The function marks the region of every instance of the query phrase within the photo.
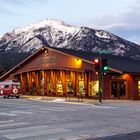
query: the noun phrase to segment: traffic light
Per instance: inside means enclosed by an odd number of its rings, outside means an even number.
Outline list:
[[[103,72],[104,72],[108,71],[109,67],[108,69],[107,59],[102,59],[102,68]]]
[[[94,67],[96,72],[99,72],[100,68],[100,62],[99,58],[95,58],[94,61]]]

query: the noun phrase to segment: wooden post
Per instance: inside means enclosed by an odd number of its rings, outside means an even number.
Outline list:
[[[32,72],[29,73],[30,81],[30,91],[32,95],[33,93],[33,83],[32,79],[33,81],[32,76]]]
[[[72,72],[69,74],[71,74],[71,78],[73,87],[73,94],[77,95],[76,94],[76,87],[75,89],[76,85],[76,77],[75,79],[76,75],[75,77],[75,72],[70,71]]]
[[[84,86],[85,96],[87,96],[87,92],[88,94],[87,89],[87,73],[85,71],[84,76]]]
[[[54,73],[51,69],[51,81],[52,79],[53,89],[56,96],[56,86],[57,82],[56,84],[56,77],[55,79],[56,75],[55,77],[56,73],[56,71],[54,75]]]
[[[87,96],[90,96],[90,89],[89,85],[90,81],[90,72],[88,72],[87,75],[88,75],[87,78]]]
[[[35,73],[36,77],[36,86],[37,96],[40,92],[40,88],[39,81],[39,75],[38,71]]]
[[[63,94],[63,95],[66,94],[66,86],[65,75],[64,71],[60,70],[60,78],[62,82]]]
[[[27,73],[27,84],[29,89],[29,93],[27,94],[30,94],[30,76],[28,71]]]
[[[47,77],[48,79],[47,71],[44,71],[44,95],[48,94],[47,93]]]
[[[41,95],[44,95],[44,81],[45,83],[44,74],[44,70],[42,70],[42,78],[41,83],[42,89],[41,93],[42,91]]]
[[[78,72],[75,72],[75,94],[77,97],[78,93],[78,88],[79,90],[78,83],[78,79],[77,75],[78,77]]]
[[[25,93],[26,89],[25,88],[24,79],[23,81],[23,76],[24,75],[20,74],[20,80],[21,84],[22,94]]]

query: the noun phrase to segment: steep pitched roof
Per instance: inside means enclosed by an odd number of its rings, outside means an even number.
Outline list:
[[[129,58],[121,57],[112,55],[102,54],[98,55],[100,54],[90,52],[75,50],[70,49],[58,48],[51,47],[49,46],[50,47],[46,46],[48,47],[43,47],[38,50],[26,59],[21,62],[9,71],[0,77],[0,79],[1,79],[6,76],[6,75],[10,73],[23,64],[37,54],[43,49],[46,48],[47,50],[47,48],[51,49],[55,51],[69,55],[70,55],[80,58],[89,63],[92,63],[93,65],[93,60],[98,57],[106,58],[108,63],[108,65],[110,69],[111,70],[122,73],[126,73],[139,74],[140,76],[140,61],[131,59]]]
[[[45,47],[47,46],[44,47],[43,45],[43,47],[39,49],[28,57],[21,62],[17,65],[11,69],[3,75],[0,77],[0,79],[2,79],[8,75],[9,75],[13,72],[18,69],[23,65],[27,63],[29,61],[35,57],[37,56],[35,55],[37,55],[42,51],[44,51],[44,49],[50,49],[56,52],[62,53],[66,55],[68,55],[75,56],[73,55],[62,51],[49,46]],[[89,61],[89,60],[84,59],[83,61],[90,63],[94,63]]]
[[[93,62],[94,58],[99,57],[106,58],[107,60],[108,66],[114,69],[121,71],[125,73],[135,73],[140,74],[140,61],[131,59],[132,58],[129,58],[117,56],[112,55],[108,54],[100,54],[89,52],[74,50],[59,48],[53,48],[55,49],[65,53],[79,57],[89,61]]]

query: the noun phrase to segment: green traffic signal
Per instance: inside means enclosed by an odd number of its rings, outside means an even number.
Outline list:
[[[109,70],[108,69],[108,66],[104,66],[103,69],[105,71]]]
[[[107,63],[107,59],[103,58],[105,59],[102,59],[102,69],[104,72],[108,71],[109,68]]]

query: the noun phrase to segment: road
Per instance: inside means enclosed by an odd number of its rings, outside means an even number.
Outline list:
[[[140,102],[128,102],[112,104],[106,105],[108,104],[98,105],[93,104],[89,104],[57,103],[51,102],[39,101],[24,99],[6,99],[0,98],[0,140],[113,140],[136,140],[140,139]]]

